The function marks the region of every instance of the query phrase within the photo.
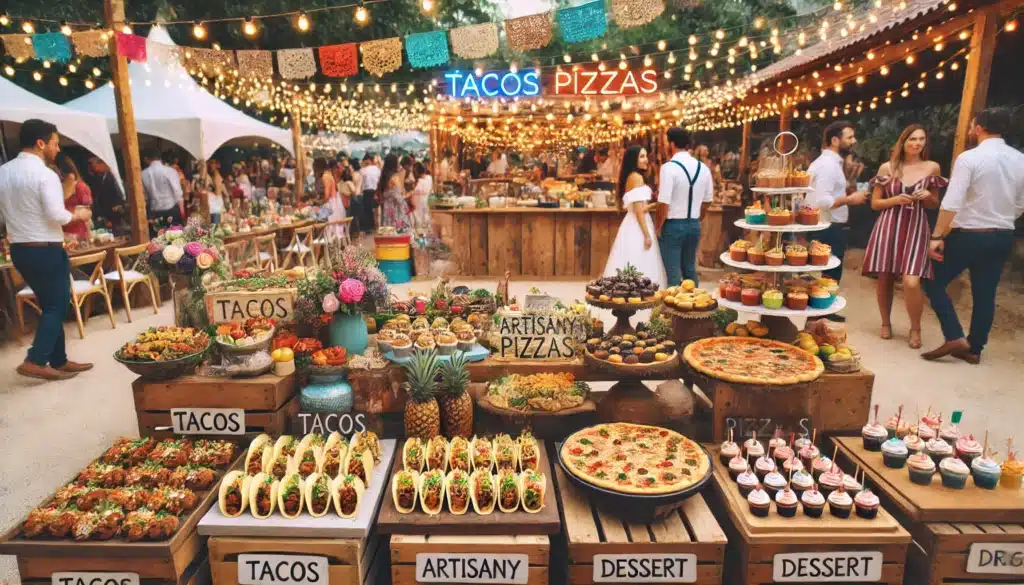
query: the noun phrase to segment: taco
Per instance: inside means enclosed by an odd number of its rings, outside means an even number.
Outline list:
[[[227,473],[224,477],[219,487],[218,504],[221,514],[227,517],[233,518],[241,516],[245,511],[248,505],[248,500],[250,477],[238,470]]]
[[[475,512],[480,515],[486,515],[491,513],[495,506],[496,500],[495,477],[488,472],[482,469],[478,469],[471,474],[470,479],[470,491],[471,499]]]
[[[521,471],[536,471],[539,467],[539,446],[535,438],[528,432],[519,436],[517,441],[518,447],[518,464]]]
[[[516,511],[519,507],[520,495],[520,483],[514,471],[507,470],[500,470],[498,476],[498,506],[501,511],[508,513]]]
[[[283,453],[279,453],[274,455],[267,466],[267,473],[277,480],[283,479],[285,475],[293,472],[292,465],[293,461],[292,458]]]
[[[482,470],[489,474],[494,465],[494,455],[492,443],[487,438],[474,436],[471,442],[471,458],[474,470]]]
[[[302,453],[305,449],[313,448],[314,451],[318,456],[321,452],[325,443],[325,438],[319,433],[309,433],[301,439],[296,450],[297,453]]]
[[[498,434],[494,440],[494,453],[495,463],[498,470],[509,470],[514,471],[518,463],[517,444],[506,434]]]
[[[427,445],[426,454],[426,466],[427,470],[439,470],[443,475],[447,468],[447,462],[449,445],[447,440],[442,436],[438,435],[430,439]]]
[[[374,462],[379,462],[381,459],[381,448],[379,440],[375,432],[369,431],[364,431],[359,433],[355,433],[352,438],[350,445],[350,450],[360,452],[368,449]]]
[[[298,450],[292,459],[291,466],[291,471],[300,475],[304,480],[314,473],[321,471],[321,457],[317,448],[311,445],[306,445]]]
[[[339,477],[351,474],[360,478],[363,482],[365,486],[369,486],[373,467],[373,459],[368,449],[360,452],[350,450]]]
[[[541,511],[545,505],[546,485],[546,479],[545,475],[541,473],[524,471],[520,477],[520,491],[523,510],[529,513],[537,513]]]
[[[418,437],[412,437],[407,439],[403,447],[402,458],[403,469],[419,473],[423,470],[425,462],[425,454],[422,442]]]
[[[468,441],[462,437],[457,436],[452,439],[449,447],[448,464],[448,469],[457,469],[469,473],[471,465]]]
[[[292,457],[298,449],[298,442],[292,435],[282,435],[276,442],[274,448],[273,455],[276,459],[279,455],[283,454],[289,457]]]
[[[261,472],[267,471],[270,463],[273,459],[273,446],[268,442],[261,445],[251,446],[246,456],[245,467],[246,474],[250,475],[254,475]]]
[[[420,484],[419,488],[421,505],[424,512],[431,516],[439,514],[442,510],[445,497],[445,479],[441,470],[430,470],[420,476]]]
[[[332,485],[332,490],[334,506],[338,515],[343,518],[352,518],[356,516],[359,505],[363,497],[365,490],[365,486],[360,478],[352,474],[349,474],[335,479]]]
[[[331,488],[332,481],[330,477],[321,473],[313,473],[305,480],[305,492],[304,499],[309,513],[314,517],[322,517],[326,515],[330,509],[332,497]]]
[[[327,438],[322,452],[321,461],[321,472],[333,478],[338,477],[341,473],[341,468],[349,452],[348,443],[344,441],[339,433],[334,432]]]
[[[459,515],[464,515],[470,506],[469,473],[460,469],[454,469],[448,473],[446,480],[446,492],[448,503],[448,507],[452,514]]]
[[[293,519],[298,517],[302,511],[304,499],[304,481],[298,473],[287,474],[281,482],[277,494],[277,503],[281,514],[286,518]]]
[[[270,517],[276,509],[279,486],[279,482],[272,476],[265,473],[260,473],[250,479],[249,484],[249,508],[252,515],[258,519],[265,519]]]
[[[399,513],[405,514],[410,513],[415,510],[418,494],[419,477],[417,472],[405,470],[400,470],[395,475],[392,484],[392,493],[395,506]]]

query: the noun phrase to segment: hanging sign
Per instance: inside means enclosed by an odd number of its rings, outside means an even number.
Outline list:
[[[498,323],[499,345],[499,357],[509,359],[569,359],[577,357],[577,345],[585,340],[590,322],[588,317],[581,315],[570,315],[563,312],[539,311],[535,313],[530,312],[502,314]]]
[[[571,68],[559,70],[554,73],[552,83],[548,84],[547,94],[561,96],[630,96],[652,94],[658,91],[658,72],[652,69],[623,69],[611,67],[603,71],[596,67],[575,66]]]
[[[520,97],[538,96],[541,92],[539,73],[531,68],[517,71],[488,71],[479,76],[472,71],[452,71],[444,74],[448,95],[457,98]]]

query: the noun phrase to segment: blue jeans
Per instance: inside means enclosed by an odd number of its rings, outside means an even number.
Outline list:
[[[1001,277],[1002,269],[1012,250],[1014,235],[1012,231],[994,232],[966,232],[953,230],[946,238],[943,262],[934,262],[934,278],[925,282],[925,287],[933,309],[938,317],[946,341],[964,338],[964,332],[946,288],[948,284],[965,270],[969,270],[973,303],[969,335],[967,339],[972,353],[980,355],[987,340],[994,319],[996,290]]]
[[[70,299],[69,259],[61,244],[57,243],[51,246],[40,247],[12,244],[11,255],[15,267],[32,290],[42,311],[37,327],[32,347],[28,350],[27,361],[43,366],[49,363],[53,368],[59,368],[67,363],[63,322],[68,310]]]
[[[220,223],[221,219],[221,214],[219,213],[210,213],[210,217],[211,225],[216,225]]]
[[[668,286],[679,286],[684,279],[689,279],[699,284],[698,274],[696,268],[696,255],[699,247],[701,234],[701,225],[699,219],[668,219],[663,226],[659,242],[661,252],[666,271]]]
[[[836,268],[821,272],[823,276],[839,282],[842,278],[844,257],[847,246],[849,229],[846,224],[838,223],[832,223],[827,229],[813,234],[819,241],[830,246],[832,254],[836,256],[840,261],[840,265]]]

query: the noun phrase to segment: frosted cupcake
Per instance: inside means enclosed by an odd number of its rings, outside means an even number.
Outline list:
[[[820,457],[820,451],[814,444],[809,444],[799,450],[798,455],[806,468],[810,468],[816,458]]]
[[[801,501],[803,508],[804,514],[809,517],[818,518],[822,516],[826,500],[824,496],[816,489],[812,485],[812,489],[805,490],[801,496]]]
[[[862,489],[862,485],[858,482],[854,476],[844,474],[842,485],[844,490],[854,498]]]
[[[753,472],[748,469],[742,473],[737,478],[737,484],[741,495],[746,496],[759,485],[758,478]]]
[[[864,448],[869,451],[879,451],[883,443],[888,437],[887,428],[876,422],[867,424],[862,427],[862,438]]]
[[[730,476],[735,480],[748,469],[748,461],[742,457],[737,453],[733,458],[729,460],[728,465]]]
[[[972,475],[976,486],[986,489],[995,489],[999,482],[1001,474],[1001,469],[999,465],[995,460],[988,457],[980,456],[973,459],[971,463]]]
[[[753,515],[760,517],[767,517],[769,513],[771,499],[765,491],[761,489],[754,489],[748,494],[747,498],[750,510]]]
[[[925,453],[930,456],[937,465],[945,458],[953,455],[953,449],[947,442],[940,438],[936,438],[927,441],[925,445]]]
[[[935,472],[936,466],[931,457],[922,452],[910,456],[907,461],[907,466],[910,479],[912,482],[921,485],[929,485]]]
[[[937,434],[933,428],[923,424],[910,427],[910,433],[918,435],[922,440],[927,441],[936,438]]]
[[[890,438],[897,437],[901,438],[907,435],[909,430],[909,426],[907,422],[896,415],[894,415],[886,422],[886,429]]]
[[[810,474],[802,470],[793,473],[790,483],[793,491],[797,492],[797,496],[801,496],[803,492],[812,489],[814,482]]]
[[[776,510],[779,515],[785,517],[794,517],[797,511],[798,497],[793,491],[787,487],[775,494]]]
[[[817,458],[814,462],[811,469],[812,476],[817,480],[819,480],[820,476],[832,468],[833,464],[830,458],[823,456]]]
[[[765,452],[763,445],[753,437],[744,442],[744,449],[747,459],[751,465],[755,464],[757,459],[763,456]]]
[[[942,480],[942,484],[947,487],[957,489],[963,489],[966,485],[967,480],[970,475],[970,469],[966,463],[959,459],[954,457],[946,457],[939,463],[939,469]]]
[[[961,438],[961,433],[958,426],[954,424],[954,425],[942,425],[939,432],[939,437],[946,441],[947,443],[954,444]]]
[[[798,452],[808,446],[813,442],[804,435],[799,436],[801,437],[794,441],[793,448]]]
[[[908,447],[903,440],[894,437],[885,441],[881,447],[884,464],[888,467],[896,469],[903,468],[910,454]]]
[[[787,486],[787,480],[781,474],[776,471],[766,474],[764,481],[764,489],[769,495],[769,496],[774,498],[775,494]]]
[[[838,468],[834,468],[821,474],[818,480],[819,485],[819,489],[826,497],[834,491],[839,489],[842,485],[843,479],[843,474]]]
[[[788,476],[791,472],[793,473],[804,470],[804,464],[796,457],[794,456],[784,461],[782,467],[784,475]]]
[[[720,459],[723,464],[727,465],[730,463],[731,459],[739,455],[740,449],[736,443],[730,440],[727,440],[720,445]]]
[[[1020,489],[1022,477],[1024,477],[1024,464],[1015,458],[1012,452],[1009,457],[1002,465],[1000,484],[1004,487],[1012,489]]]
[[[955,451],[957,456],[969,466],[975,458],[981,456],[983,448],[982,444],[976,441],[972,435],[959,437],[955,444]]]
[[[923,451],[925,446],[925,441],[915,434],[907,434],[902,440],[904,444],[907,448],[911,455]]]
[[[829,508],[832,515],[839,518],[849,518],[853,505],[853,498],[841,488],[829,494],[827,498],[829,504]]]
[[[775,461],[766,454],[756,460],[754,467],[755,473],[759,479],[763,481],[765,476],[776,469]]]
[[[777,465],[779,468],[783,468],[785,463],[795,455],[794,451],[789,446],[784,444],[784,445],[778,447],[772,452]]]
[[[880,502],[878,497],[868,488],[858,493],[854,499],[854,503],[857,516],[867,519],[871,519],[876,518]]]

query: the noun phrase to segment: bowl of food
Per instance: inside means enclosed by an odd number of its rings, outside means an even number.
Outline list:
[[[248,354],[268,350],[274,337],[275,327],[273,320],[262,317],[245,319],[245,321],[219,325],[216,330],[216,342],[222,352],[233,354]]]
[[[201,329],[163,326],[149,329],[138,335],[135,340],[127,343],[114,353],[114,359],[144,379],[151,380],[167,380],[191,373],[202,361],[211,344],[209,336]]]

